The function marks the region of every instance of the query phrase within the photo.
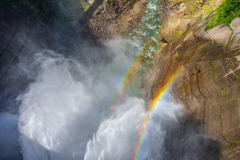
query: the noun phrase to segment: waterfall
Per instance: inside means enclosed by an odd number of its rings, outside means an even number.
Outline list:
[[[39,66],[38,74],[35,81],[29,84],[28,89],[23,93],[19,95],[17,99],[20,103],[18,124],[19,140],[22,154],[24,160],[41,159],[63,160],[70,159],[83,159],[87,160],[102,159],[131,159],[139,134],[139,130],[144,118],[147,114],[145,101],[142,98],[132,97],[126,94],[123,99],[114,106],[112,106],[111,101],[115,86],[118,74],[114,74],[120,66],[128,58],[123,55],[116,55],[111,63],[101,66],[86,66],[73,58],[67,58],[51,50],[45,50],[34,55],[33,65]],[[148,143],[153,143],[157,138],[160,142],[146,150],[147,155],[155,149],[161,148],[165,133],[161,128],[159,120],[152,124],[154,126]],[[182,107],[176,104],[164,104],[169,106],[167,110],[163,108],[159,113],[159,117],[168,115],[167,118],[176,120],[175,112]],[[112,68],[117,68],[114,71],[108,70],[108,66]],[[122,60],[120,64],[116,62]]]
[[[141,127],[146,117],[150,114],[147,109],[148,102],[145,102],[141,95],[135,92],[141,92],[135,85],[129,86],[130,89],[126,90],[117,102],[112,101],[117,91],[120,79],[124,76],[122,70],[125,70],[132,63],[129,63],[129,55],[125,54],[126,39],[114,39],[104,43],[110,54],[110,61],[103,63],[90,63],[84,64],[79,58],[72,56],[67,57],[52,50],[45,49],[33,55],[27,63],[23,60],[19,62],[17,73],[20,71],[33,79],[28,82],[28,87],[17,97],[15,105],[19,105],[19,109],[18,114],[13,114],[6,111],[0,114],[0,142],[1,152],[0,159],[15,160],[94,160],[129,160],[133,158],[140,135]],[[154,116],[148,123],[148,129],[145,133],[146,137],[142,143],[139,160],[156,160],[167,159],[171,160],[182,159],[216,159],[219,150],[218,144],[213,140],[206,138],[201,131],[201,125],[188,119],[181,113],[182,105],[175,102],[169,94],[164,100],[159,103],[160,107],[155,111]],[[133,83],[138,83],[141,79],[134,79]],[[91,52],[97,52],[97,49],[92,49]],[[93,53],[88,53],[92,55],[100,55]]]

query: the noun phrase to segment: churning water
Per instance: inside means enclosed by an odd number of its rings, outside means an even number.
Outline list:
[[[119,52],[113,54],[110,63],[89,66],[85,65],[73,57],[67,58],[51,50],[44,50],[35,54],[28,66],[22,67],[22,71],[32,76],[31,68],[37,68],[37,73],[34,81],[29,84],[28,88],[16,98],[20,105],[18,114],[12,114],[5,112],[0,114],[0,120],[1,133],[0,142],[1,152],[0,159],[49,160],[98,160],[124,160],[131,159],[138,139],[140,128],[145,116],[147,115],[145,101],[141,98],[130,96],[126,92],[117,103],[113,104],[113,96],[116,92],[117,86],[121,77],[122,69],[126,68],[125,64],[129,62],[128,57],[121,52],[119,47],[115,48]],[[162,147],[165,133],[161,128],[160,121],[156,121],[153,128],[146,151],[146,158],[152,157],[151,152],[159,153],[157,156],[160,158],[160,152],[153,151]],[[164,104],[168,107],[158,113],[176,121],[175,111],[182,107],[171,102]],[[113,43],[107,43],[107,46],[116,44]]]
[[[88,160],[101,159],[131,159],[139,134],[139,129],[143,120],[146,115],[145,104],[143,99],[126,95],[116,104],[112,104],[113,95],[116,90],[116,83],[122,75],[117,74],[122,65],[126,64],[129,60],[120,51],[115,55],[112,61],[105,65],[93,66],[85,66],[78,61],[71,58],[66,58],[52,51],[44,51],[35,55],[34,65],[39,65],[41,68],[35,82],[31,83],[26,93],[20,95],[17,99],[21,102],[19,116],[18,129],[20,133],[19,141],[22,150],[23,158],[28,160],[37,159],[64,159],[84,159]],[[110,45],[115,45],[115,43],[110,43]],[[158,126],[155,130],[160,130]]]
[[[147,115],[146,104],[143,99],[127,93],[124,93],[118,101],[113,104],[113,98],[119,82],[119,75],[116,73],[121,73],[122,67],[129,61],[127,56],[118,51],[118,54],[113,53],[111,61],[104,64],[90,65],[85,65],[73,57],[67,58],[51,50],[44,50],[35,54],[28,66],[23,67],[24,72],[32,76],[32,71],[25,68],[37,68],[37,72],[35,80],[28,84],[28,88],[17,97],[20,106],[18,114],[12,114],[5,112],[0,113],[0,142],[1,152],[0,159],[7,160],[16,160],[20,159],[27,160],[129,160],[133,158],[135,148],[140,135],[139,131],[144,119]],[[161,107],[156,111],[155,116],[149,123],[150,129],[147,133],[147,137],[141,150],[141,160],[175,159],[195,159],[202,158],[205,153],[215,156],[218,150],[216,146],[212,145],[212,141],[206,140],[200,131],[199,126],[193,125],[186,125],[185,120],[181,120],[177,115],[182,107],[180,104],[176,104],[170,97],[160,103]],[[210,151],[205,149],[208,145],[212,146]],[[117,50],[121,49],[111,46]],[[186,134],[183,130],[187,130]]]

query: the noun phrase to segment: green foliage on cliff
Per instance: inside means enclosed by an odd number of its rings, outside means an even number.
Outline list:
[[[202,19],[202,14],[201,14],[199,19],[198,22],[199,23]]]
[[[215,10],[211,11],[210,14],[204,19],[206,20],[210,17]]]
[[[217,13],[215,14],[206,27],[205,30],[206,31],[218,25],[225,24],[227,26],[232,30],[230,27],[230,24],[232,20],[240,16],[240,1],[238,0],[225,0],[216,10]]]

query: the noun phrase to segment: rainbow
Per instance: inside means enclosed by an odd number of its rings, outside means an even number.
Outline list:
[[[122,75],[118,84],[119,84],[116,90],[116,92],[113,97],[113,99],[111,104],[113,107],[123,98],[124,92],[124,91],[130,83],[134,76],[137,72],[139,69],[139,68],[141,65],[142,60],[145,53],[144,52],[144,46],[135,56],[133,60],[129,66]]]
[[[149,34],[150,32],[150,37],[146,39],[146,41],[143,48],[138,52],[128,68],[122,72],[121,71],[120,77],[120,81],[117,83],[119,84],[116,89],[116,91],[112,98],[111,105],[114,107],[123,97],[124,90],[125,90],[131,81],[141,65],[142,60],[147,48],[147,47],[152,46],[153,48],[152,44],[153,42],[157,44],[160,40],[160,37],[161,23],[156,23],[155,20],[159,20],[160,17],[161,19],[161,14],[159,14],[159,11],[162,10],[161,1],[155,0],[148,0],[148,3],[146,7],[145,14],[141,19],[141,22],[139,23],[137,28],[142,28],[136,32],[136,34],[141,36],[137,38],[145,39],[148,33]],[[154,23],[151,25],[149,24]],[[158,44],[157,47],[155,48],[158,48]],[[155,52],[157,49],[155,50],[154,48]]]
[[[148,108],[149,112],[148,117],[147,115],[143,122],[140,129],[139,136],[134,152],[132,159],[133,160],[139,160],[141,159],[140,154],[142,146],[143,148],[143,143],[147,136],[146,137],[147,133],[146,131],[148,130],[149,123],[153,117],[155,112],[160,106],[159,103],[160,105],[161,100],[163,100],[166,95],[168,95],[171,90],[171,88],[172,84],[178,80],[183,70],[183,67],[181,67],[176,69],[169,80],[164,84],[162,86],[158,92],[155,97],[150,104]]]

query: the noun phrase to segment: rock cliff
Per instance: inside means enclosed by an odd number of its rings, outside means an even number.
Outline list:
[[[185,111],[191,115],[194,115],[195,119],[203,123],[204,131],[208,137],[220,141],[222,145],[222,159],[239,159],[240,154],[239,152],[240,148],[239,144],[240,138],[240,75],[240,18],[237,18],[232,21],[230,25],[233,31],[223,24],[213,28],[205,32],[204,29],[211,19],[213,15],[207,18],[207,15],[195,19],[190,22],[186,31],[183,37],[166,45],[158,50],[155,54],[154,61],[154,66],[151,72],[156,72],[156,73],[153,79],[149,79],[147,96],[149,100],[153,98],[156,95],[157,91],[167,83],[174,83],[171,89],[173,97],[179,102],[185,105]],[[174,80],[170,82],[172,74],[179,74],[179,80]],[[179,72],[180,68],[184,68]]]
[[[137,27],[139,22],[140,22],[142,15],[144,9],[147,4],[147,0],[123,0],[125,1],[119,0],[101,0],[99,7],[94,10],[92,10],[91,17],[84,27],[85,28],[93,31],[94,34],[100,38],[110,38],[112,37],[126,34],[130,32]]]

